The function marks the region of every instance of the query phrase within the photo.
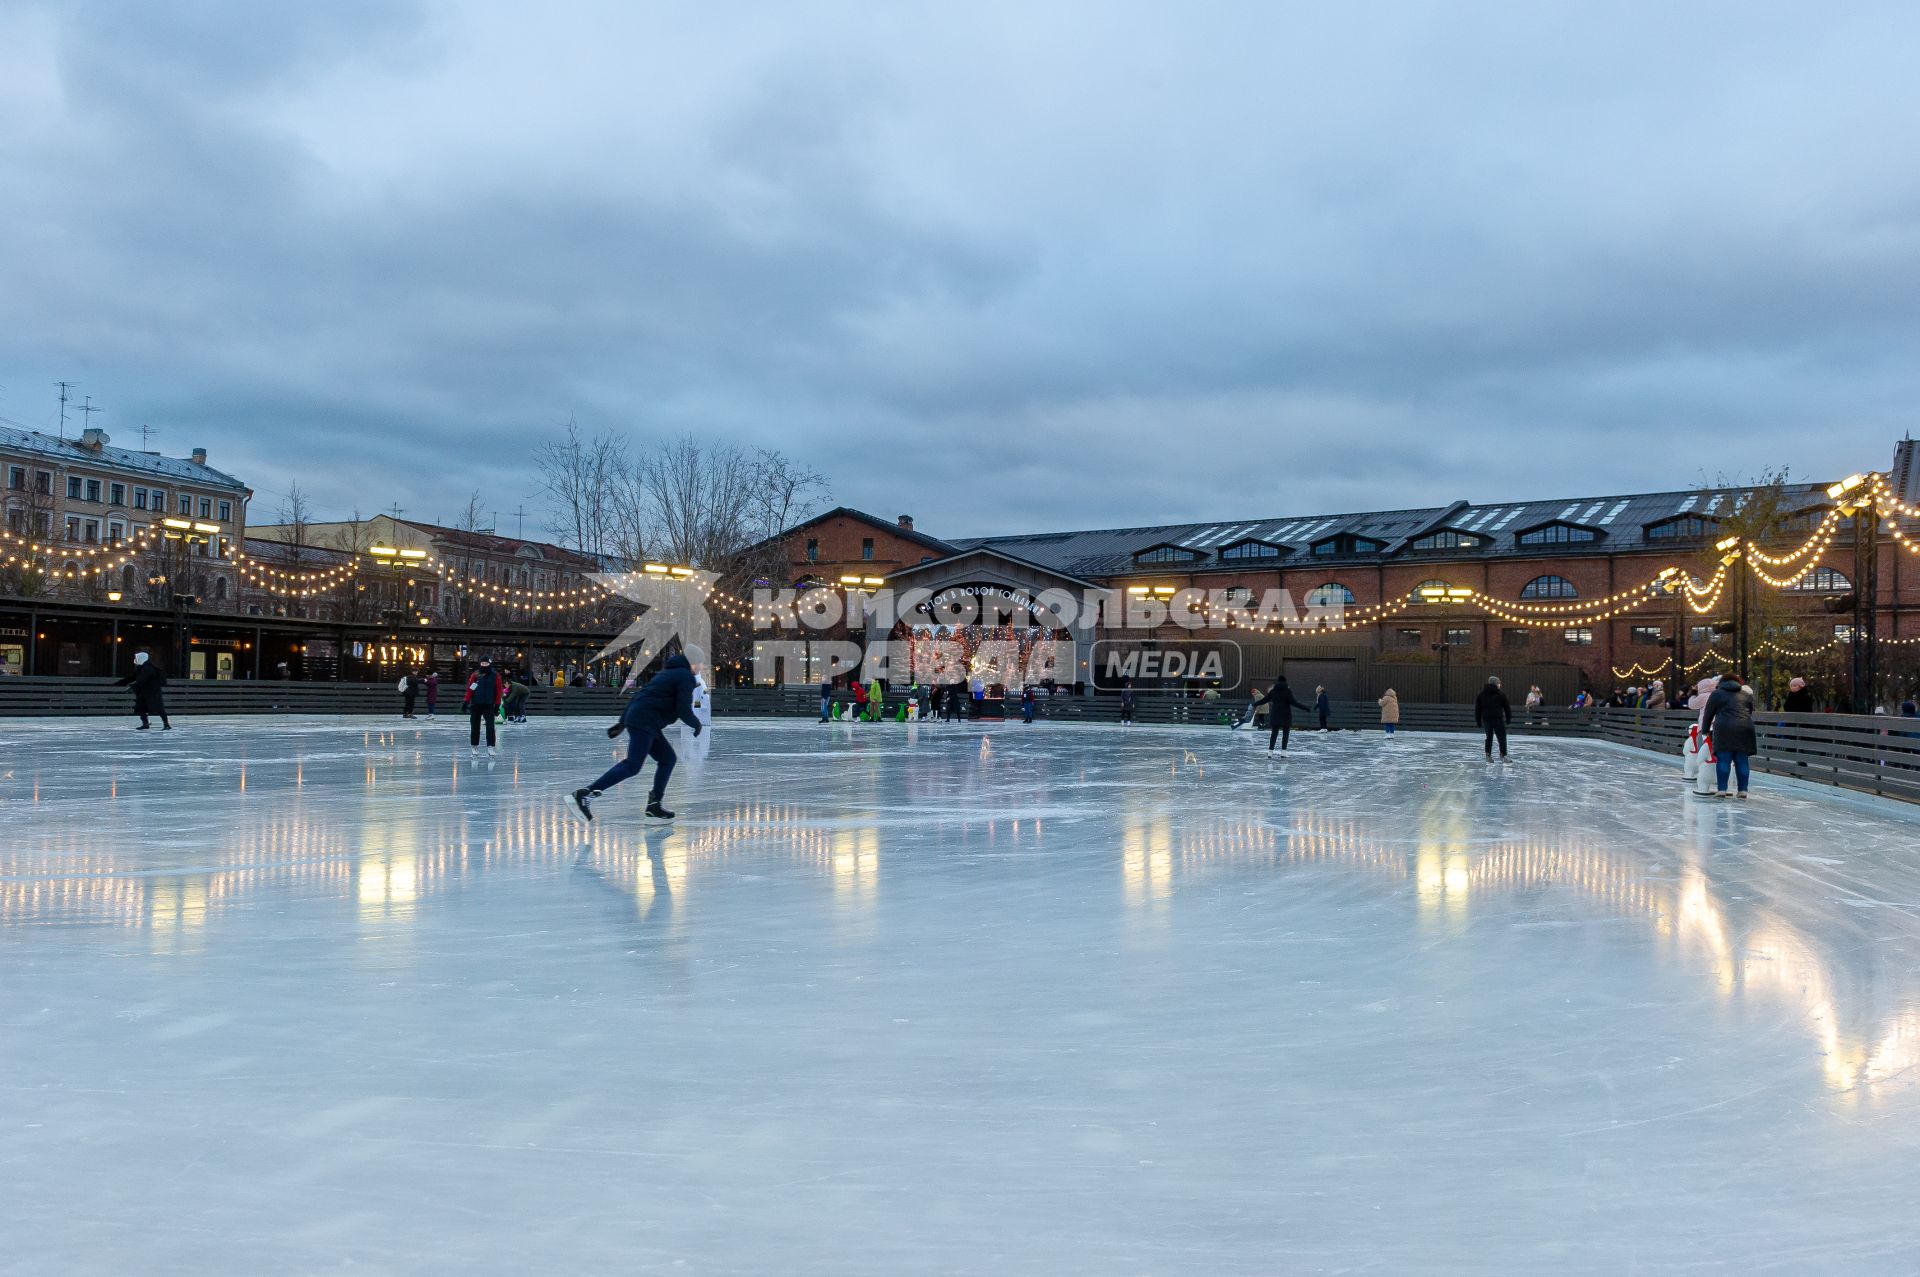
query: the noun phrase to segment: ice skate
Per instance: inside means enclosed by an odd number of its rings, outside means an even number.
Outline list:
[[[664,808],[660,799],[653,799],[647,804],[644,814],[648,817],[657,819],[670,820],[675,817],[675,812]]]
[[[585,823],[592,824],[593,818],[591,803],[596,794],[591,790],[583,788],[574,790],[567,798],[568,807]]]

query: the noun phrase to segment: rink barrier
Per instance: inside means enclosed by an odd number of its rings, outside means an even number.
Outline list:
[[[1755,714],[1757,752],[1751,764],[1753,771],[1920,803],[1920,720],[1876,715],[1796,714],[1768,711]],[[1679,769],[1681,744],[1698,715],[1688,711],[1602,709],[1596,714],[1594,737],[1670,755]]]
[[[361,714],[398,717],[403,700],[392,684],[373,684],[270,681],[170,680],[163,694],[169,715],[302,714]],[[0,717],[123,716],[132,714],[132,692],[105,678],[7,676],[0,679]],[[617,717],[625,698],[616,688],[534,688],[528,703],[528,715],[604,714]],[[443,683],[438,703],[441,714],[460,714],[461,683]],[[423,696],[416,703],[416,715],[426,714]]]

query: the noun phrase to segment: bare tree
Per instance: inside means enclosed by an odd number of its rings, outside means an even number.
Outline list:
[[[617,522],[615,507],[632,466],[625,438],[605,431],[583,439],[576,422],[569,420],[564,438],[544,443],[535,454],[548,511],[547,528],[561,545],[602,560],[609,555]]]
[[[310,502],[305,490],[296,481],[288,488],[277,509],[276,521],[288,529],[281,558],[291,568],[296,568],[307,557],[308,533],[312,518]]]

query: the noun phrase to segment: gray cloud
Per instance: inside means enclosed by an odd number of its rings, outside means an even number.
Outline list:
[[[688,431],[786,447],[831,474],[837,498],[954,534],[1631,490],[1782,463],[1811,478],[1883,463],[1920,390],[1920,186],[1905,160],[1918,92],[1903,62],[1920,19],[1894,4],[1815,14],[1795,8],[1399,5],[1390,16],[1271,5],[907,8],[760,7],[718,17],[606,3],[543,7],[148,5],[15,6],[0,19],[0,413],[44,426],[56,376],[82,382],[122,440],[149,420],[175,452],[201,443],[262,492],[261,507],[297,478],[326,505],[449,514],[477,487],[502,511],[532,498],[528,448],[567,416],[649,437]]]

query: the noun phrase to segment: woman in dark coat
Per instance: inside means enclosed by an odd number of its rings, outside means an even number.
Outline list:
[[[1808,688],[1804,679],[1796,677],[1792,679],[1782,707],[1786,712],[1799,713],[1809,713],[1814,711],[1814,703],[1812,693]]]
[[[1254,708],[1264,705],[1271,706],[1269,717],[1270,733],[1269,752],[1273,751],[1277,740],[1281,752],[1286,752],[1288,739],[1292,724],[1292,710],[1296,708],[1305,711],[1312,708],[1294,698],[1284,676],[1279,676],[1266,694],[1254,702]]]
[[[140,719],[140,726],[135,730],[147,730],[151,728],[150,716],[157,715],[161,720],[163,730],[171,731],[171,725],[164,704],[162,692],[167,680],[145,650],[134,655],[134,670],[131,675],[118,681],[118,686],[131,686],[134,694],[134,711]]]
[[[1717,796],[1726,797],[1730,770],[1737,774],[1738,799],[1747,799],[1751,757],[1757,750],[1753,698],[1733,676],[1726,676],[1710,696],[1702,712],[1702,723],[1710,730],[1716,763]]]

